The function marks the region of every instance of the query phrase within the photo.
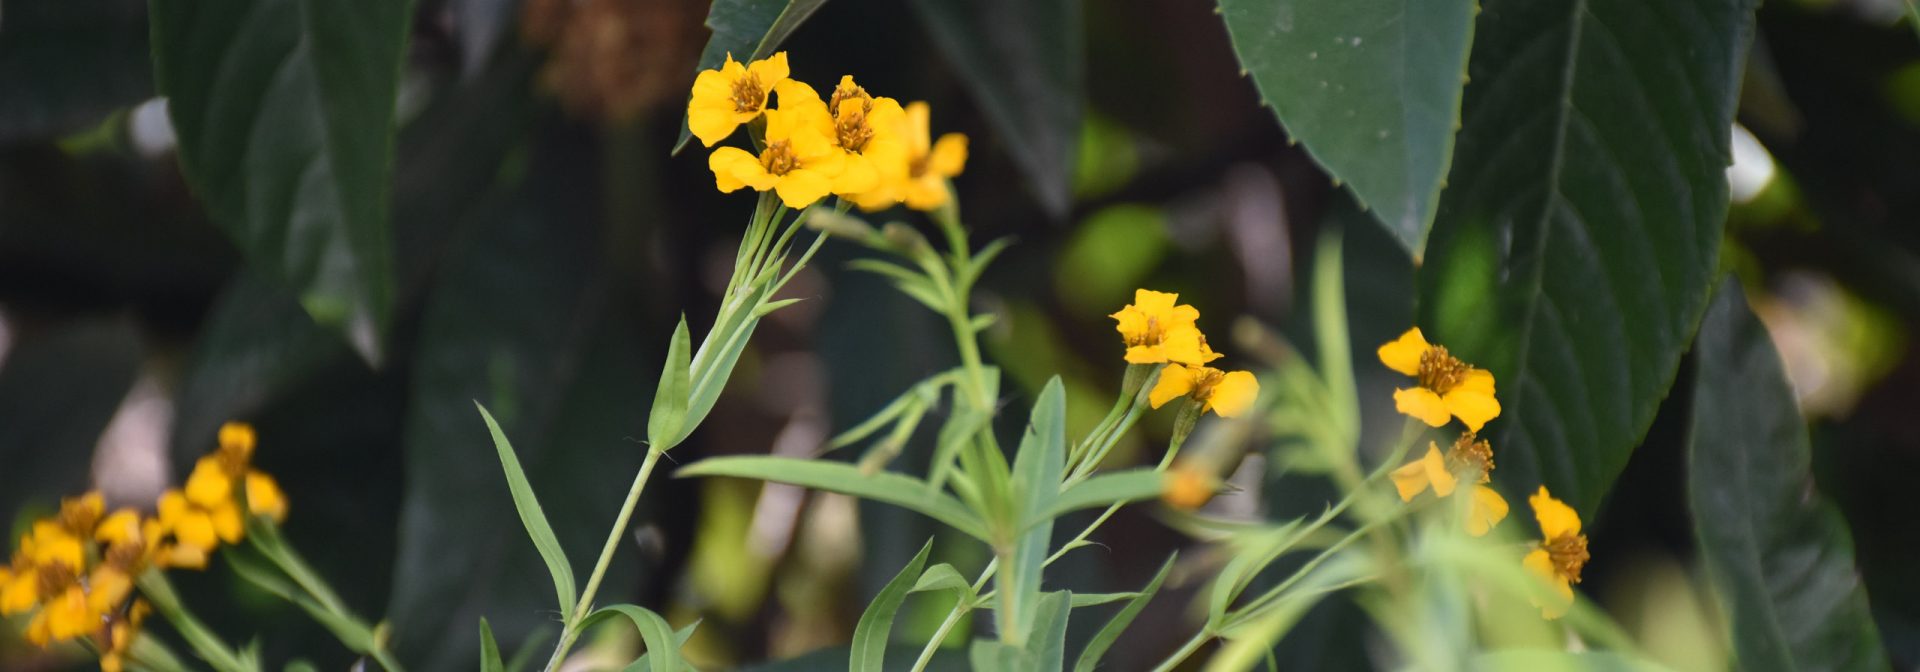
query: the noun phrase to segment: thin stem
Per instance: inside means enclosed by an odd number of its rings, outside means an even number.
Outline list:
[[[941,625],[926,645],[910,672],[923,672],[937,649],[944,643],[945,639],[961,617],[973,609],[972,600],[962,596],[955,605]],[[998,558],[990,562],[972,586],[972,592],[976,594],[982,589],[997,567]]]
[[[1213,636],[1204,628],[1198,632],[1181,647],[1155,668],[1155,672],[1167,672],[1173,669],[1196,651]]]
[[[551,672],[556,671],[579,634],[578,625],[583,621],[630,520],[632,514],[651,474],[663,452],[658,450],[650,450],[635,478],[582,594],[572,609],[555,650],[544,670]]]
[[[225,672],[258,672],[257,667],[245,663],[236,652],[187,610],[162,572],[150,569],[138,578],[139,589],[157,613],[168,621],[201,659],[216,669]]]

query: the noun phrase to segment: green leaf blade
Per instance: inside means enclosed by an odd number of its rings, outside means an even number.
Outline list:
[[[481,672],[504,672],[505,668],[498,645],[488,621],[483,617],[480,621],[479,628],[481,643]]]
[[[1843,518],[1826,499],[1813,492],[1808,435],[1783,367],[1765,328],[1749,310],[1736,282],[1725,283],[1708,311],[1700,333],[1689,442],[1689,497],[1702,558],[1730,616],[1735,651],[1743,667],[1812,670],[1887,669],[1888,663],[1855,567],[1852,541]]]
[[[845,463],[766,456],[736,456],[706,459],[678,470],[676,478],[691,477],[725,476],[785,483],[880,501],[916,511],[979,539],[987,539],[986,527],[979,517],[951,496],[930,489],[920,480],[889,472],[864,474],[856,467]]]
[[[387,213],[398,81],[411,19],[412,3],[383,0],[274,0],[258,2],[181,0],[157,0],[151,4],[154,63],[159,91],[168,98],[183,170],[215,220],[225,228],[251,264],[297,292],[316,322],[340,329],[365,359],[377,363],[392,296],[391,236]]]
[[[672,440],[679,436],[687,420],[691,389],[691,348],[689,331],[683,314],[671,338],[668,354],[662,370],[648,419],[649,442],[654,450],[667,450],[673,447]]]
[[[1420,274],[1420,321],[1430,340],[1496,375],[1503,412],[1486,429],[1500,462],[1494,476],[1512,491],[1528,491],[1541,483],[1590,516],[1651,423],[1703,312],[1716,263],[1728,201],[1726,176],[1733,109],[1753,18],[1751,0],[1589,0],[1553,3],[1489,0],[1478,21],[1457,155]]]
[[[909,563],[885,585],[863,613],[854,631],[849,669],[853,672],[882,672],[894,617],[910,592],[915,590],[933,543],[929,540]]]
[[[486,407],[474,402],[482,416],[492,437],[508,483],[516,509],[527,532],[547,566],[555,587],[562,620],[570,618],[575,606],[575,580],[564,550],[559,543],[508,440]]]
[[[1027,520],[1029,525],[1045,520],[1050,520],[1074,511],[1121,503],[1151,499],[1159,496],[1162,491],[1165,477],[1162,473],[1150,468],[1139,468],[1124,471],[1097,475],[1075,485],[1060,494],[1038,518]]]
[[[1044,560],[1049,555],[1053,518],[1045,515],[1059,498],[1066,457],[1064,386],[1056,375],[1045,386],[1036,401],[1012,468],[1012,488],[1018,504],[1010,524],[1019,526],[1011,562],[1000,567],[997,579],[1003,606],[1011,610],[1009,623],[1018,631],[1027,632],[1045,623],[1038,623]]]
[[[678,647],[683,640],[663,617],[652,611],[638,606],[623,604],[616,604],[596,610],[581,622],[580,630],[584,631],[607,619],[617,616],[625,616],[639,632],[647,649],[645,657],[649,668],[652,672],[680,672],[684,664]]]
[[[1092,672],[1098,667],[1100,660],[1155,595],[1177,560],[1178,553],[1169,557],[1145,588],[1131,598],[1125,606],[1096,633],[1083,650],[1074,667],[1075,672]]]
[[[1416,258],[1423,249],[1452,156],[1473,29],[1473,0],[1392,0],[1380,2],[1348,2],[1341,0],[1220,0],[1221,13],[1242,65],[1282,124],[1331,175],[1346,182],[1357,196]]]

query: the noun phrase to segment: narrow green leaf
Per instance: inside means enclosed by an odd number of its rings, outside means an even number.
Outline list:
[[[1431,341],[1495,375],[1503,413],[1484,430],[1500,460],[1494,476],[1511,492],[1526,492],[1543,483],[1582,514],[1591,515],[1647,430],[1699,323],[1716,267],[1727,206],[1730,130],[1757,0],[1486,0],[1476,24],[1471,69],[1454,165],[1419,275],[1420,324]]]
[[[912,0],[922,25],[966,84],[1043,208],[1054,217],[1066,215],[1070,202],[1072,178],[1085,96],[1085,57],[1083,41],[1082,4],[1079,0]],[[935,118],[934,129],[941,129],[941,119]]]
[[[1155,595],[1177,560],[1178,554],[1174,553],[1167,560],[1145,588],[1134,596],[1089,642],[1083,650],[1074,668],[1075,672],[1092,672],[1097,668],[1102,657]]]
[[[1043,594],[1036,608],[1035,628],[1029,635],[1027,642],[1030,657],[1035,663],[1034,668],[1043,672],[1063,672],[1065,665],[1065,642],[1068,622],[1076,596],[1066,590]]]
[[[479,629],[481,640],[481,672],[505,672],[505,667],[502,661],[500,652],[492,630],[487,620],[483,616],[480,621]]]
[[[1070,607],[1075,609],[1103,605],[1137,598],[1140,593],[1130,592],[1120,592],[1118,593],[1072,593],[1070,599]],[[1000,602],[997,594],[990,594],[975,606],[981,608],[997,608]]]
[[[1011,524],[1020,526],[1011,562],[1001,565],[997,579],[998,592],[1011,614],[1009,624],[1024,633],[1035,627],[1041,592],[1041,576],[1045,559],[1050,553],[1052,518],[1044,516],[1059,498],[1066,457],[1064,429],[1064,386],[1056,375],[1045,386],[1036,401],[1012,468],[1012,488],[1017,504]],[[1032,521],[1030,526],[1021,523]]]
[[[681,672],[683,665],[679,649],[680,639],[664,618],[652,611],[638,606],[623,604],[617,604],[597,609],[581,622],[580,628],[583,632],[614,616],[625,616],[639,632],[646,646],[649,668],[654,672]]]
[[[1344,182],[1413,255],[1420,256],[1450,162],[1461,104],[1475,11],[1473,0],[1391,0],[1363,2],[1340,0],[1220,0],[1220,10],[1242,66],[1285,128],[1330,175]]]
[[[1708,310],[1696,344],[1697,361],[1689,442],[1689,494],[1702,558],[1731,622],[1734,648],[1743,669],[1838,670],[1888,669],[1888,663],[1855,565],[1853,546],[1844,518],[1814,489],[1808,433],[1772,339],[1748,307],[1737,282],[1725,281]]]
[[[1510,649],[1479,654],[1473,658],[1469,669],[1491,672],[1671,672],[1669,668],[1647,660],[1635,658],[1623,653],[1608,651],[1588,651],[1572,652],[1538,649]]]
[[[950,495],[928,489],[923,481],[891,472],[864,474],[856,467],[845,463],[766,456],[732,456],[706,459],[678,470],[675,477],[724,476],[772,481],[840,493],[896,505],[921,513],[976,538],[987,540],[985,522]]]
[[[1316,246],[1313,273],[1313,315],[1315,335],[1315,349],[1319,355],[1319,375],[1325,381],[1335,426],[1345,441],[1358,442],[1360,422],[1352,356],[1344,277],[1344,232],[1339,226],[1324,228]],[[1349,449],[1350,443],[1341,445],[1341,449]]]
[[[388,198],[398,80],[412,17],[412,2],[388,0],[154,0],[150,2],[154,64],[159,91],[167,97],[183,171],[216,222],[225,228],[251,264],[297,292],[314,321],[340,329],[363,356],[377,363],[393,290]]]
[[[674,632],[675,647],[684,647],[685,643],[690,639],[700,624],[700,621],[696,621]],[[650,653],[645,653],[624,668],[622,672],[641,672],[650,668],[651,664]],[[682,660],[682,670],[694,669]]]
[[[575,580],[565,553],[554,534],[508,440],[492,416],[485,407],[475,402],[492,436],[518,514],[531,539],[545,562],[554,584],[562,620],[570,618],[574,608]]]
[[[958,590],[970,596],[972,589],[971,583],[949,564],[943,563],[928,568],[923,572],[912,588],[911,592],[926,592],[942,590]]]
[[[255,550],[242,546],[223,547],[223,555],[238,576],[252,584],[300,608],[318,623],[334,634],[349,650],[364,654],[373,650],[373,634],[371,628],[350,615],[330,610],[317,602],[290,579],[283,575]]]
[[[1217,625],[1223,621],[1228,609],[1260,572],[1295,546],[1303,535],[1304,519],[1295,519],[1274,528],[1236,535],[1237,542],[1231,560],[1216,574],[1209,598],[1208,624]],[[1320,523],[1331,517],[1330,511],[1322,515]]]
[[[770,301],[761,305],[754,310],[754,318],[763,317],[780,309],[803,301],[803,298],[792,298]]]
[[[1163,488],[1164,474],[1149,468],[1138,468],[1112,473],[1100,474],[1076,484],[1060,494],[1040,516],[1026,520],[1029,525],[1045,520],[1050,520],[1073,511],[1104,506],[1119,503],[1151,499],[1159,496]]]
[[[769,56],[809,17],[824,4],[826,0],[714,0],[705,23],[712,33],[700,57],[697,70],[716,69],[722,65],[728,55],[743,63]],[[692,136],[683,121],[683,128],[672,152],[677,153],[687,145]]]
[[[652,449],[664,451],[675,446],[668,441],[679,435],[686,422],[691,388],[691,350],[690,337],[685,317],[682,315],[671,339],[668,353],[658,383],[648,420],[648,436]]]
[[[862,614],[853,636],[849,669],[853,672],[882,672],[887,647],[894,618],[909,593],[916,589],[916,585],[922,578],[922,569],[930,552],[932,541],[928,540],[912,560],[884,586]]]

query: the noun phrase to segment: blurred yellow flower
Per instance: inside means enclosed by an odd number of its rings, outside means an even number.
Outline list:
[[[967,138],[960,133],[947,133],[933,141],[930,129],[930,108],[927,103],[916,101],[906,106],[899,128],[903,150],[898,161],[876,161],[880,174],[880,184],[875,190],[853,196],[855,203],[865,210],[879,210],[903,201],[909,208],[928,211],[944,206],[951,198],[948,180],[962,172],[968,155]]]
[[[837,179],[841,177],[846,163],[846,154],[834,146],[823,126],[817,122],[825,113],[817,110],[818,96],[803,84],[789,80],[781,85],[781,107],[766,111],[765,147],[758,156],[739,148],[722,146],[710,155],[709,164],[721,192],[730,193],[743,187],[750,187],[756,191],[774,190],[788,207],[797,209],[806,207],[832,192]]]
[[[1473,367],[1450,355],[1445,347],[1429,344],[1417,327],[1407,331],[1399,339],[1379,347],[1378,356],[1386,366],[1403,374],[1416,377],[1418,387],[1396,390],[1395,397],[1397,410],[1435,427],[1444,426],[1450,416],[1457,417],[1472,431],[1477,432],[1489,421],[1500,414],[1500,406],[1495,396],[1495,382],[1491,372]]]
[[[688,128],[705,146],[710,147],[733,133],[738,126],[754,119],[765,111],[770,94],[782,83],[788,81],[789,70],[786,52],[779,52],[764,60],[756,61],[743,66],[728,54],[722,68],[702,71],[697,75],[687,109]]]
[[[1457,490],[1457,474],[1465,473],[1474,480],[1465,528],[1471,536],[1483,536],[1495,525],[1505,518],[1509,511],[1509,505],[1500,494],[1484,483],[1490,482],[1490,472],[1494,466],[1490,445],[1470,432],[1460,436],[1444,456],[1431,441],[1427,453],[1420,459],[1397,468],[1390,475],[1402,501],[1408,501],[1431,487],[1437,497],[1448,498]]]
[[[1162,501],[1174,508],[1184,510],[1194,510],[1206,504],[1215,495],[1219,485],[1218,480],[1215,476],[1204,469],[1184,461],[1170,468],[1163,477]]]
[[[1149,395],[1149,400],[1153,408],[1159,408],[1169,401],[1184,395],[1201,405],[1201,412],[1211,410],[1222,417],[1237,417],[1251,408],[1258,394],[1259,386],[1257,379],[1248,371],[1225,372],[1206,366],[1185,366],[1175,363],[1166,366]]]
[[[235,422],[222,427],[219,450],[199,459],[182,490],[168,490],[157,500],[158,520],[164,530],[172,535],[174,543],[161,550],[164,565],[199,569],[205,565],[206,557],[222,543],[235,544],[245,538],[245,514],[268,516],[276,522],[284,521],[287,506],[284,495],[272,478],[249,465],[256,442],[251,426]],[[244,507],[236,487],[243,483],[246,487]]]
[[[1205,364],[1220,356],[1208,349],[1204,337],[1195,325],[1200,313],[1190,305],[1176,305],[1179,295],[1137,288],[1134,302],[1108,317],[1116,320],[1116,330],[1120,333],[1127,348],[1125,360],[1133,364],[1150,364],[1170,362],[1189,364]]]
[[[104,516],[104,499],[97,492],[64,500],[58,514],[35,522],[19,541],[9,565],[0,571],[0,616],[34,612],[25,627],[26,638],[37,645],[111,633],[103,628],[132,596],[135,578],[150,566],[155,546],[163,532],[160,523],[127,509]],[[109,651],[111,643],[101,640],[101,651]]]
[[[1590,558],[1587,539],[1581,532],[1581,520],[1573,509],[1551,495],[1545,485],[1529,498],[1544,540],[1525,556],[1522,563],[1527,569],[1545,579],[1554,593],[1550,596],[1532,598],[1535,605],[1540,607],[1544,618],[1557,619],[1566,613],[1574,598],[1571,584],[1581,583],[1581,570]]]
[[[112,616],[108,629],[108,640],[102,650],[100,663],[103,672],[122,672],[134,640],[140,631],[144,620],[150,611],[149,605],[143,600],[135,600],[124,615]]]

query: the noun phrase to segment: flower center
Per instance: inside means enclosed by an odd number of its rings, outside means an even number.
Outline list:
[[[870,110],[870,101],[859,107],[844,107],[844,113],[836,114],[836,140],[839,146],[847,151],[862,152],[866,144],[874,135],[874,131],[867,122],[867,114]]]
[[[1587,547],[1588,541],[1584,535],[1576,534],[1564,534],[1546,543],[1544,547],[1548,553],[1557,573],[1572,583],[1581,583],[1581,570],[1590,558]]]
[[[55,563],[38,566],[37,576],[38,584],[37,588],[40,598],[43,602],[50,601],[52,597],[58,595],[68,587],[76,584],[78,578],[74,569],[62,564]]]
[[[733,82],[731,99],[734,104],[736,112],[746,113],[758,111],[765,101],[766,93],[757,76],[750,72]]]
[[[1215,388],[1224,378],[1224,372],[1210,367],[1198,366],[1192,368],[1192,389],[1189,396],[1194,400],[1204,402],[1211,398]]]
[[[1161,344],[1165,337],[1165,333],[1159,322],[1157,317],[1146,317],[1145,327],[1138,335],[1122,338],[1129,347],[1139,346],[1149,346]]]
[[[1419,385],[1442,396],[1464,381],[1467,372],[1471,370],[1470,366],[1458,359],[1451,356],[1445,347],[1436,345],[1428,348],[1421,356],[1417,376]]]
[[[1454,443],[1446,457],[1450,469],[1457,471],[1462,468],[1469,468],[1478,474],[1478,483],[1487,483],[1490,479],[1489,473],[1494,467],[1494,458],[1488,441],[1478,439],[1474,433],[1469,432],[1460,436]]]
[[[773,175],[783,176],[795,169],[798,163],[788,140],[770,141],[760,157],[764,170]]]
[[[124,570],[131,574],[137,574],[143,564],[143,560],[146,554],[146,544],[142,541],[128,541],[110,545],[105,553],[104,562],[109,566]]]

